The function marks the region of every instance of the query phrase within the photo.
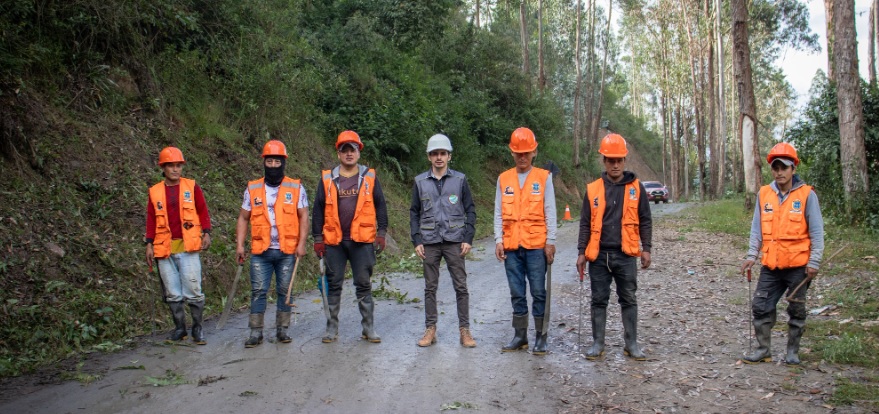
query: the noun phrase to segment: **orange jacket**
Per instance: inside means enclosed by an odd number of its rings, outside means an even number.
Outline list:
[[[197,252],[201,250],[202,236],[202,228],[195,204],[194,197],[194,191],[196,184],[195,180],[180,177],[179,203],[185,252]],[[150,198],[155,212],[156,226],[156,232],[153,244],[155,258],[161,259],[169,257],[171,253],[171,230],[168,224],[167,210],[165,208],[168,204],[165,199],[165,185],[163,181],[150,187]]]
[[[812,190],[811,186],[803,185],[791,191],[783,203],[779,205],[778,195],[770,185],[761,187],[759,198],[762,205],[761,209],[762,253],[763,251],[762,264],[771,269],[785,269],[806,266],[809,262],[811,247],[808,225],[804,215],[806,208],[805,204]]]
[[[365,243],[373,243],[376,237],[377,229],[377,217],[372,192],[375,185],[375,178],[376,174],[374,169],[369,169],[364,175],[358,191],[358,198],[355,213],[350,229],[351,239],[356,242]],[[332,170],[322,170],[322,176],[323,188],[325,192],[325,202],[323,236],[325,245],[339,245],[343,237],[338,208],[338,190],[332,179]]]
[[[545,247],[547,238],[547,229],[544,210],[545,194],[545,185],[550,171],[532,166],[522,188],[519,187],[519,181],[517,172],[515,168],[503,172],[499,177],[499,184],[502,191],[501,198],[501,214],[503,225],[503,244],[505,250],[514,250],[521,247],[528,249],[541,249]]]
[[[641,252],[640,237],[640,221],[638,212],[639,200],[637,195],[640,190],[639,180],[635,179],[625,186],[625,194],[629,195],[623,199],[622,230],[622,251],[631,256],[639,256]],[[599,251],[603,220],[606,205],[604,180],[600,178],[587,185],[587,194],[588,200],[592,200],[591,213],[591,232],[588,244],[584,253],[587,260],[591,262],[597,259]]]
[[[278,190],[277,199],[275,203],[275,224],[278,229],[280,249],[284,254],[294,254],[299,242],[299,225],[298,206],[301,185],[299,180],[295,180],[285,176]],[[248,188],[250,193],[251,211],[250,223],[251,227],[251,240],[252,254],[261,254],[270,248],[271,240],[271,223],[269,219],[264,178],[249,181]]]

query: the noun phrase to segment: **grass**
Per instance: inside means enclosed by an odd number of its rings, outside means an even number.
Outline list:
[[[874,371],[872,374],[859,378],[854,379],[842,377],[838,377],[836,383],[836,387],[830,402],[837,405],[851,405],[858,404],[864,406],[868,406],[875,410],[879,409],[879,378]]]
[[[180,374],[176,373],[171,370],[166,370],[165,375],[160,377],[145,376],[146,384],[158,387],[179,385],[186,384],[189,382],[185,377]]]

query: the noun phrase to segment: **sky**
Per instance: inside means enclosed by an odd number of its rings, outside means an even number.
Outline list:
[[[807,103],[809,96],[808,92],[814,76],[819,69],[827,72],[825,13],[823,0],[802,0],[809,7],[811,31],[819,36],[820,52],[811,54],[806,52],[789,49],[780,57],[778,64],[783,70],[788,80],[798,94],[797,107],[802,108]],[[867,60],[869,7],[871,0],[855,0],[855,7],[856,27],[858,46],[859,71],[862,78],[866,79],[868,75]]]

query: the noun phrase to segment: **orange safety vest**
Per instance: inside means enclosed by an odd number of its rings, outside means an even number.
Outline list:
[[[547,238],[547,229],[544,210],[545,192],[545,184],[549,175],[549,170],[533,167],[525,180],[524,186],[520,189],[518,175],[515,168],[503,172],[499,177],[499,184],[502,192],[501,197],[501,212],[503,227],[503,244],[505,250],[514,250],[520,247],[528,249],[541,249],[545,247]]]
[[[284,254],[294,254],[299,242],[299,224],[298,207],[301,185],[299,180],[295,180],[285,176],[279,187],[274,209],[275,213],[275,224],[278,229],[280,249]],[[264,178],[248,182],[248,191],[250,192],[251,212],[250,222],[251,226],[251,240],[252,254],[261,254],[269,249],[271,242],[271,223],[269,219]]]
[[[375,241],[377,230],[377,216],[372,193],[375,183],[375,169],[369,169],[361,178],[361,182],[358,191],[358,198],[354,217],[350,227],[350,234],[353,241],[363,243],[371,243]],[[337,245],[341,243],[343,236],[339,217],[337,188],[332,178],[331,170],[322,170],[322,177],[323,187],[326,195],[325,202],[323,234],[325,245]]]
[[[761,228],[763,240],[762,247],[762,264],[771,269],[785,269],[806,266],[809,261],[811,246],[808,224],[804,216],[808,196],[812,190],[812,186],[802,185],[792,191],[780,206],[777,193],[770,185],[762,186],[759,194],[761,218]]]
[[[640,238],[639,199],[638,195],[640,191],[639,179],[636,179],[625,185],[626,196],[623,201],[622,228],[621,240],[623,252],[628,255],[638,257],[641,252]],[[586,259],[591,262],[597,259],[600,246],[600,240],[603,223],[603,218],[606,206],[604,180],[600,178],[587,185],[587,199],[591,201],[591,234],[585,252]]]
[[[202,236],[202,229],[196,209],[194,197],[195,180],[180,177],[179,201],[184,247],[184,252],[197,252],[201,250]],[[169,257],[171,253],[171,240],[172,234],[168,222],[166,206],[168,205],[165,199],[165,186],[164,181],[151,187],[149,192],[151,201],[154,207],[156,223],[156,232],[153,244],[155,258],[161,259]]]

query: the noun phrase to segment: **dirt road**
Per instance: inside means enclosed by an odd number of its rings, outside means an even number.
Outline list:
[[[74,381],[45,384],[45,377],[32,376],[4,382],[0,413],[149,413],[178,411],[224,413],[263,412],[435,412],[452,408],[485,412],[762,412],[785,413],[830,412],[826,403],[833,381],[833,367],[805,363],[800,369],[774,363],[747,367],[736,361],[748,347],[747,284],[735,273],[744,248],[744,240],[681,229],[687,219],[666,214],[684,208],[683,204],[654,205],[655,221],[653,267],[639,274],[640,339],[650,360],[635,363],[622,355],[622,332],[618,307],[613,296],[608,310],[607,357],[594,363],[577,356],[578,285],[575,268],[577,223],[566,223],[560,228],[556,263],[553,268],[553,321],[547,356],[534,356],[527,352],[501,353],[499,348],[511,338],[511,309],[503,266],[493,258],[493,243],[489,240],[478,241],[473,260],[468,261],[472,329],[479,347],[465,350],[458,343],[454,293],[447,273],[442,273],[439,294],[438,344],[426,349],[415,346],[423,331],[423,304],[379,301],[376,308],[376,330],[382,337],[381,345],[359,340],[360,322],[349,280],[344,289],[339,342],[321,344],[325,321],[317,291],[298,296],[291,344],[275,343],[272,329],[266,332],[271,340],[252,350],[242,347],[247,334],[247,314],[233,315],[222,331],[213,330],[217,320],[208,321],[207,346],[170,346],[148,337],[134,350],[87,359],[79,371],[103,375],[89,385]],[[411,274],[390,275],[392,285],[412,297],[423,298],[423,279]],[[773,337],[773,354],[777,362],[786,341],[783,311]],[[584,285],[583,347],[590,343],[588,281]],[[266,327],[274,324],[274,313],[270,304]]]

